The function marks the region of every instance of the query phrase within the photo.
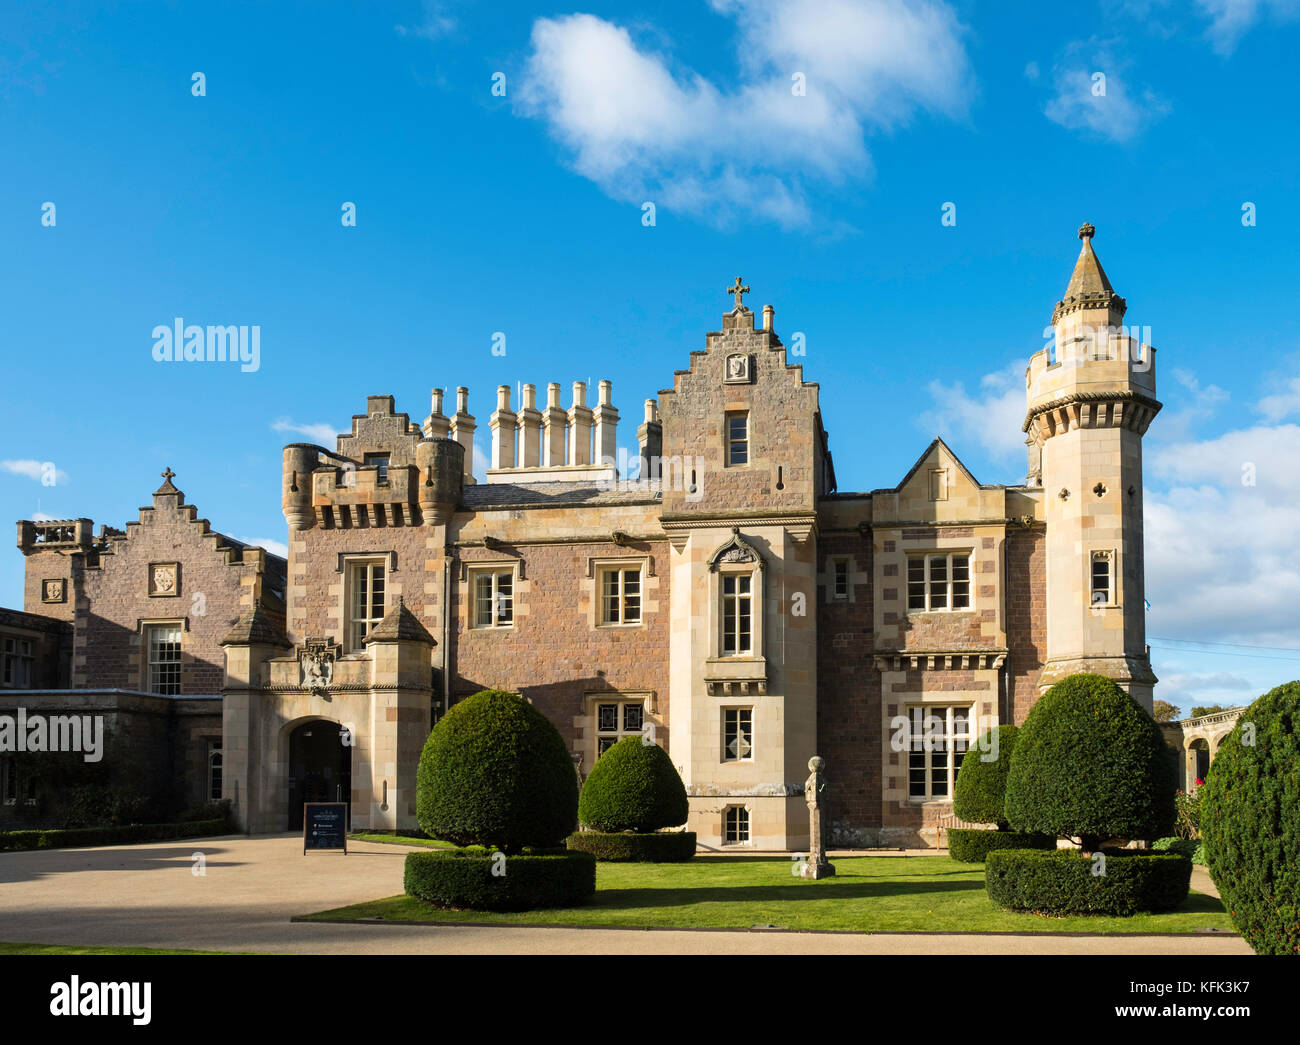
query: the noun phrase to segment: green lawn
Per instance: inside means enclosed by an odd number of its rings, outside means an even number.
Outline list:
[[[1002,911],[993,905],[984,891],[983,865],[958,863],[946,857],[859,857],[834,859],[838,876],[814,882],[792,876],[790,860],[700,856],[684,864],[598,864],[596,898],[585,907],[505,914],[468,911],[442,911],[402,895],[303,916],[299,920],[347,920],[379,918],[388,921],[690,928],[747,928],[770,925],[795,930],[841,930],[863,932],[989,932],[1184,933],[1213,929],[1236,935],[1219,899],[1193,892],[1178,912],[1128,917],[1052,917]]]
[[[54,945],[16,942],[0,942],[0,955],[198,955],[231,953],[190,950]]]
[[[355,832],[348,835],[348,840],[438,848],[453,848],[452,843],[442,841],[434,839],[392,834],[372,832]]]

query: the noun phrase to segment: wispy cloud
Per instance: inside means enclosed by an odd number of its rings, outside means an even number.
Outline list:
[[[45,462],[33,459],[0,459],[0,468],[7,472],[49,485],[63,485],[70,478],[66,472],[55,467],[52,462]]]
[[[972,77],[961,28],[951,7],[940,0],[711,0],[716,11],[736,21],[738,76],[712,78],[680,67],[670,57],[637,45],[626,28],[587,13],[540,19],[533,24],[532,48],[517,104],[521,113],[542,120],[568,153],[573,167],[616,200],[636,204],[647,201],[727,226],[742,212],[788,227],[808,225],[812,216],[804,182],[815,179],[834,184],[870,173],[871,161],[864,139],[870,131],[901,126],[920,111],[960,117],[970,104]]]
[[[272,423],[271,428],[276,431],[296,433],[307,437],[317,444],[329,448],[335,445],[338,433],[330,423],[317,423],[301,424],[282,418]]]
[[[422,19],[419,23],[411,25],[398,24],[393,27],[397,34],[403,36],[412,36],[427,39],[437,39],[446,35],[454,30],[457,24],[455,19],[449,12],[454,5],[446,0],[421,0]]]
[[[1068,129],[1116,143],[1128,142],[1169,111],[1169,104],[1148,87],[1136,83],[1130,76],[1131,62],[1117,54],[1111,42],[1094,39],[1072,42],[1054,67],[1052,78],[1055,93],[1046,104],[1044,112],[1049,119]]]
[[[1300,0],[1196,0],[1196,5],[1204,16],[1212,21],[1205,34],[1217,53],[1227,55],[1233,52],[1243,36],[1259,22],[1265,18],[1283,23],[1300,17]]]

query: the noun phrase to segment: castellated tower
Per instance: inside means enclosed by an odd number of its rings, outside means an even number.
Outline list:
[[[1143,545],[1142,437],[1161,406],[1155,398],[1155,350],[1128,335],[1122,324],[1127,304],[1112,288],[1091,245],[1094,226],[1085,224],[1079,230],[1082,248],[1064,296],[1053,312],[1054,341],[1032,357],[1027,372],[1027,416],[1024,427],[1030,438],[1030,472],[1040,469],[1045,503],[1047,555],[1046,571],[1047,659],[1040,682],[1042,691],[1069,674],[1086,671],[1110,677],[1150,711],[1155,680],[1146,644]]]

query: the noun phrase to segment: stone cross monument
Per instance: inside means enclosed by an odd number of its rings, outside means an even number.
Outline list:
[[[810,818],[810,849],[808,861],[801,871],[801,877],[819,879],[835,875],[835,867],[828,862],[825,854],[820,795],[825,786],[825,760],[819,756],[813,756],[808,763],[810,775],[805,783],[805,796]]]

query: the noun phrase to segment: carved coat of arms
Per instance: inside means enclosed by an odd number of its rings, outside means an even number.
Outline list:
[[[334,666],[339,648],[328,638],[322,639],[308,638],[304,643],[300,655],[301,680],[300,685],[315,692],[324,692],[332,683]]]

